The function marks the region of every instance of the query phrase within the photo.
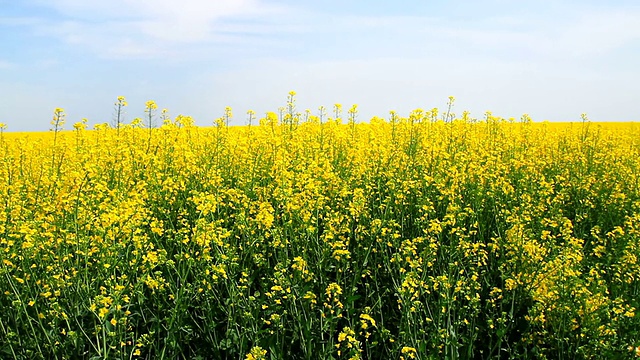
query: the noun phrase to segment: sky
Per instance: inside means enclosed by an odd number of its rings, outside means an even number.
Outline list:
[[[7,124],[7,131],[47,131],[55,108],[65,108],[68,129],[85,117],[92,124],[113,122],[116,97],[125,95],[128,105],[123,119],[125,123],[143,115],[146,101],[153,100],[172,115],[192,115],[197,125],[208,126],[224,113],[225,106],[233,107],[232,125],[246,124],[246,110],[254,110],[259,117],[286,104],[288,91],[296,91],[297,111],[308,109],[317,115],[319,106],[358,104],[360,122],[375,116],[388,118],[391,110],[405,117],[412,109],[446,108],[448,97],[455,96],[454,112],[471,111],[471,116],[482,120],[486,111],[505,118],[529,115],[536,121],[581,121],[580,115],[585,112],[591,121],[640,121],[640,13],[638,0],[619,1],[571,0],[398,0],[325,0],[321,1],[291,0],[0,0],[0,122]]]

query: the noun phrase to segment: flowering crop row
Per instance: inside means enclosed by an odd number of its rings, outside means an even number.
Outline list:
[[[417,109],[404,119],[396,115],[357,124],[355,106],[343,122],[338,106],[331,118],[297,114],[292,94],[287,107],[260,120],[243,127],[227,127],[231,110],[211,128],[196,128],[189,117],[170,118],[163,113],[163,125],[153,129],[140,120],[87,130],[83,122],[64,132],[64,111],[56,108],[52,134],[0,134],[0,358],[116,358],[354,359],[509,358],[619,358],[640,355],[640,261],[640,129],[634,124],[558,124],[504,121],[489,114],[482,122]],[[147,105],[148,124],[153,120],[155,104]]]

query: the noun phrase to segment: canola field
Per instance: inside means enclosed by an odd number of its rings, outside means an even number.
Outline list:
[[[479,121],[435,109],[357,123],[357,108],[321,110],[320,115],[296,112],[293,93],[285,107],[260,119],[251,111],[246,126],[228,126],[231,109],[211,127],[195,127],[190,117],[155,113],[155,103],[147,103],[147,118],[88,129],[82,121],[63,131],[64,112],[57,108],[51,133],[0,133],[0,359],[563,359],[634,358],[640,355],[640,128],[636,123],[548,123],[533,123],[527,116],[511,122],[490,115]]]

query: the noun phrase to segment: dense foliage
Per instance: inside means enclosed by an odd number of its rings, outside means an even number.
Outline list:
[[[482,122],[417,109],[406,118],[374,119],[365,124],[355,123],[356,107],[342,120],[339,106],[331,117],[297,114],[292,95],[287,107],[243,128],[226,126],[230,111],[211,128],[193,127],[190,117],[167,118],[161,127],[150,129],[139,119],[128,125],[104,126],[89,131],[79,122],[73,131],[60,131],[65,114],[57,109],[53,133],[43,134],[1,134],[0,154],[0,358],[309,359],[628,358],[640,353],[640,286],[640,130],[635,124],[534,124],[526,117],[514,123],[488,115]],[[147,103],[149,126],[156,105]]]

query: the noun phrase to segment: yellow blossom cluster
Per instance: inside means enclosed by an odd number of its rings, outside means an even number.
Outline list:
[[[416,109],[406,117],[393,111],[388,118],[358,119],[358,106],[344,106],[298,111],[295,92],[290,92],[284,107],[261,116],[250,110],[246,126],[232,126],[234,113],[230,107],[209,127],[198,127],[190,116],[172,116],[153,101],[145,103],[144,117],[124,122],[125,97],[116,98],[114,123],[99,124],[90,129],[85,118],[65,131],[65,110],[55,108],[49,133],[11,133],[0,123],[0,358],[200,358],[289,359],[569,358],[621,358],[640,354],[640,196],[640,128],[634,123],[574,123],[533,123],[529,117],[505,120],[487,112],[481,121],[464,112],[457,117],[450,97],[445,111]]]

